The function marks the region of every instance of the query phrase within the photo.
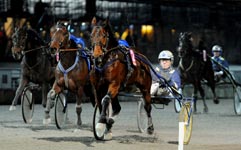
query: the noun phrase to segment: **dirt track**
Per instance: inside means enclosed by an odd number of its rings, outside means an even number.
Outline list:
[[[89,103],[83,104],[83,111],[82,115],[83,119],[83,125],[81,129],[76,129],[75,124],[75,116],[74,104],[69,104],[69,114],[70,122],[65,129],[61,130],[57,129],[52,118],[52,124],[48,126],[43,126],[42,122],[43,114],[43,109],[40,105],[36,105],[32,124],[25,124],[22,119],[20,106],[18,106],[16,111],[12,112],[8,111],[9,106],[0,106],[0,150],[14,150],[18,149],[29,150],[51,150],[82,149],[86,150],[90,149],[107,150],[105,149],[124,150],[131,150],[135,149],[142,150],[155,150],[159,149],[168,150],[178,150],[178,114],[174,112],[173,104],[172,102],[162,110],[153,108],[153,117],[155,132],[152,136],[143,133],[139,133],[136,122],[137,104],[136,102],[121,102],[122,110],[115,123],[113,129],[113,140],[109,141],[96,141],[92,132],[92,122],[93,108]],[[191,144],[183,146],[185,150],[241,150],[241,116],[234,115],[232,100],[221,100],[220,105],[215,105],[212,101],[208,101],[209,113],[204,115],[202,112],[202,106],[201,101],[198,107],[199,113],[194,115],[193,131],[190,143]]]

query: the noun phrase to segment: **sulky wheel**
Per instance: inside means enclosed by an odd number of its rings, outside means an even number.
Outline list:
[[[34,110],[34,102],[33,98],[32,93],[29,89],[29,87],[26,87],[23,92],[21,98],[22,114],[23,119],[25,123],[31,123],[32,121],[33,114]]]
[[[184,122],[184,140],[183,140],[186,145],[189,143],[191,136],[192,132],[193,118],[192,110],[191,106],[192,106],[190,102],[188,102],[184,104],[183,105],[179,114],[179,122]]]
[[[104,138],[104,133],[102,134],[98,134],[96,131],[96,126],[99,120],[100,116],[100,110],[98,106],[97,107],[97,103],[95,106],[93,118],[93,130],[94,136],[96,140],[103,140]]]
[[[138,101],[138,109],[137,118],[137,122],[138,128],[141,133],[146,132],[148,127],[148,119],[146,111],[144,108],[144,102],[142,98]]]
[[[55,122],[58,129],[62,129],[64,126],[66,122],[67,116],[67,100],[64,94],[62,93],[61,93],[57,95],[55,101]]]
[[[234,90],[234,106],[235,114],[240,115],[241,115],[241,87],[239,86],[237,86]]]

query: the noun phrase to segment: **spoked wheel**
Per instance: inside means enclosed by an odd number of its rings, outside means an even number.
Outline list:
[[[184,137],[183,141],[185,145],[186,143],[186,146],[189,142],[191,137],[192,131],[193,120],[193,116],[192,111],[191,104],[192,103],[188,102],[183,105],[179,114],[179,122],[184,122]]]
[[[237,86],[235,90],[234,88],[234,106],[235,114],[240,115],[241,115],[241,87],[239,86]]]
[[[100,117],[100,112],[101,114],[99,107],[98,108],[97,103],[95,106],[93,120],[93,130],[94,136],[96,140],[103,140],[104,138],[104,133],[102,134],[98,134],[96,131],[96,126],[98,122]]]
[[[34,110],[34,102],[33,98],[32,93],[29,89],[29,87],[26,87],[23,92],[22,96],[21,97],[22,115],[23,119],[25,123],[31,123],[32,121],[33,114]]]
[[[144,107],[144,102],[142,97],[138,102],[138,107],[137,120],[138,128],[141,133],[143,133],[147,131],[148,125],[148,119],[146,111]]]
[[[67,101],[65,95],[62,93],[61,93],[57,95],[55,101],[55,122],[58,129],[62,129],[64,126],[66,122],[67,116]]]
[[[179,101],[180,100],[175,99],[174,102],[174,108],[176,113],[179,113],[181,109],[182,105]]]
[[[97,103],[95,106],[93,120],[93,130],[94,136],[96,139],[97,140],[109,140],[108,138],[110,137],[106,137],[104,136],[108,136],[107,133],[108,129],[107,128],[107,124],[104,124],[104,125],[103,129],[104,128],[103,132],[97,131],[98,130],[97,127],[98,122],[100,118],[101,111],[99,107],[98,108]],[[110,102],[109,105],[106,111],[107,111],[106,113],[109,119],[111,117],[112,111],[112,106]]]

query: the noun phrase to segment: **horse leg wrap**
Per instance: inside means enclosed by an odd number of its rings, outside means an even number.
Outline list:
[[[55,92],[52,88],[47,95],[47,98],[50,108],[53,108],[54,104],[54,102],[56,94]]]
[[[106,114],[107,116],[106,112],[108,108],[109,104],[111,100],[110,96],[107,94],[102,100],[101,105],[102,103],[102,110],[100,118],[99,123],[106,123]]]
[[[77,125],[79,125],[79,127],[82,123],[81,116],[80,117],[82,110],[82,105],[76,105],[77,121]]]
[[[56,93],[54,92],[56,91],[52,89],[48,92],[50,93],[48,94],[51,99],[55,99]]]
[[[101,102],[102,106],[103,106],[107,108],[107,107],[109,104],[111,100],[110,96],[107,94],[102,100],[102,104]]]
[[[148,117],[148,129],[147,130],[148,134],[153,134],[154,130],[154,127],[152,122],[152,118],[150,117]]]

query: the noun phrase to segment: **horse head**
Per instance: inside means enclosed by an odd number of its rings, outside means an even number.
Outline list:
[[[193,50],[192,39],[192,33],[188,32],[183,32],[185,33],[180,33],[179,38],[179,45],[177,49],[178,55],[179,57],[183,57],[191,51]]]
[[[109,19],[107,19],[103,22],[101,22],[97,24],[95,16],[92,20],[92,26],[93,28],[91,34],[91,43],[93,50],[93,56],[95,59],[98,58],[102,57],[106,52],[115,46],[118,46],[118,43],[116,38],[113,32],[110,24]]]
[[[11,49],[13,58],[17,60],[20,60],[22,58],[24,49],[26,48],[27,32],[27,28],[23,27],[25,28],[21,28],[17,27],[16,29],[15,27],[15,31],[12,36],[13,45]]]
[[[56,29],[51,38],[51,43],[50,41],[49,47],[54,50],[57,51],[61,48],[69,48],[71,43],[70,42],[70,34],[67,29],[63,24],[59,23],[57,23]]]

